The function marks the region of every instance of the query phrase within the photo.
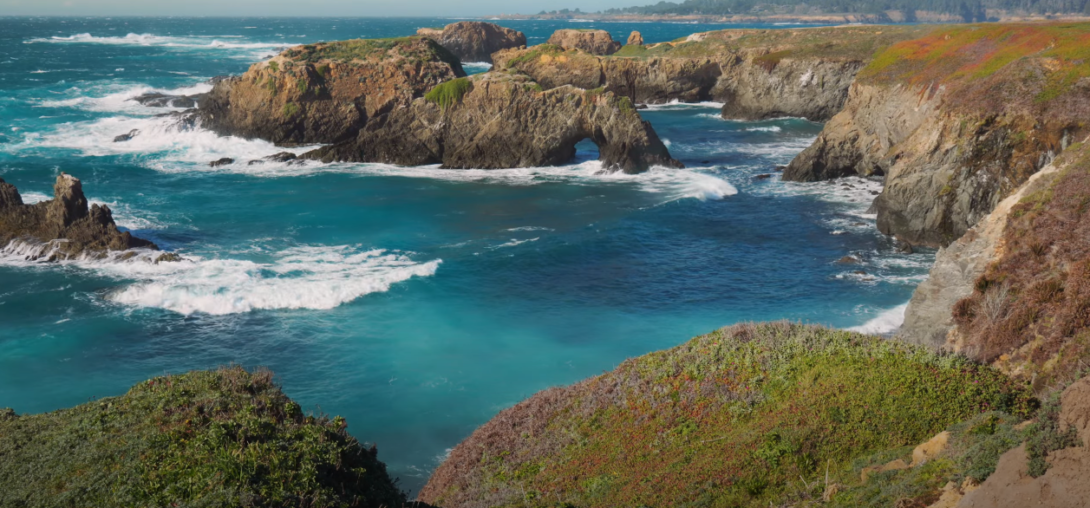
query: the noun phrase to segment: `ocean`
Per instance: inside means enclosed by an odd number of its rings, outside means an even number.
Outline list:
[[[135,261],[28,263],[11,245],[0,251],[0,405],[24,413],[49,411],[120,393],[148,377],[230,364],[271,367],[286,392],[311,412],[346,416],[351,434],[379,447],[380,457],[408,491],[418,490],[447,451],[493,415],[538,391],[608,371],[627,358],[678,345],[692,337],[737,322],[784,319],[884,333],[895,329],[914,288],[925,276],[935,252],[898,253],[893,241],[878,233],[868,209],[882,182],[857,178],[810,184],[781,182],[775,170],[813,142],[822,125],[792,118],[753,122],[723,121],[717,104],[661,104],[642,111],[687,170],[655,169],[642,175],[599,175],[596,148],[587,142],[568,166],[503,170],[449,170],[368,164],[239,164],[213,169],[207,163],[225,156],[244,161],[283,151],[267,142],[220,137],[199,128],[181,129],[161,112],[128,100],[144,92],[194,93],[209,90],[208,78],[236,73],[290,45],[330,40],[411,35],[417,28],[446,25],[451,19],[97,18],[0,18],[0,177],[17,186],[27,202],[50,199],[52,183],[61,170],[80,178],[90,200],[110,205],[120,226],[188,258],[185,262],[156,265]],[[526,33],[531,44],[542,43],[558,27],[605,28],[621,41],[638,29],[649,44],[727,25],[496,21]],[[135,128],[142,133],[125,144],[112,139]],[[858,265],[837,263],[848,254],[860,258]],[[482,73],[488,65],[470,62],[466,70]]]

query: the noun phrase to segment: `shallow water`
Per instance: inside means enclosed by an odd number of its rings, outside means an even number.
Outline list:
[[[813,141],[821,126],[795,118],[751,123],[721,120],[716,104],[656,106],[642,112],[688,170],[657,169],[641,176],[599,175],[594,145],[584,144],[574,164],[564,167],[485,171],[340,164],[246,165],[244,161],[282,151],[268,143],[220,137],[203,130],[182,130],[129,98],[149,90],[202,91],[211,76],[236,73],[289,44],[348,38],[404,35],[451,20],[407,19],[0,19],[0,176],[19,187],[27,201],[48,199],[56,175],[62,170],[81,178],[90,200],[110,205],[120,226],[187,257],[184,263],[156,266],[141,262],[26,263],[11,245],[0,258],[0,404],[22,412],[46,411],[117,393],[149,376],[232,363],[273,368],[288,394],[311,410],[346,416],[354,436],[379,444],[380,456],[408,489],[418,489],[445,451],[497,412],[547,386],[568,383],[610,369],[626,358],[679,344],[695,335],[741,321],[788,319],[884,332],[896,326],[915,284],[923,278],[934,254],[899,255],[865,212],[881,183],[857,179],[815,184],[782,183],[774,171]],[[649,43],[672,39],[715,26],[602,23],[617,39],[638,28]],[[531,44],[544,41],[554,28],[591,24],[502,22],[528,33]],[[128,143],[112,143],[113,137],[135,128],[142,132]],[[212,170],[207,163],[224,156],[241,162]],[[835,263],[849,253],[863,258],[860,266]]]

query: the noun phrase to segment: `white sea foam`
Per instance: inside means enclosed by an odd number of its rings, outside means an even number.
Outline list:
[[[193,36],[189,37],[163,36],[151,34],[140,34],[130,33],[123,37],[111,36],[94,36],[88,33],[82,33],[69,36],[55,36],[47,38],[33,38],[23,42],[28,44],[43,43],[66,43],[143,46],[173,48],[184,50],[226,50],[233,52],[235,56],[240,58],[255,59],[255,55],[263,56],[269,54],[270,50],[288,47],[286,43],[246,42],[232,42],[219,39],[235,38],[235,36]]]
[[[782,128],[778,126],[772,125],[774,126],[761,126],[749,127],[745,128],[746,131],[753,132],[781,132]]]
[[[709,101],[695,102],[682,102],[676,99],[675,99],[663,104],[647,104],[647,110],[683,109],[704,108],[709,108],[722,109],[726,103]]]
[[[78,96],[66,99],[42,101],[39,105],[43,107],[58,108],[66,107],[98,112],[113,112],[142,115],[155,115],[182,108],[155,108],[144,106],[132,100],[141,95],[149,93],[159,93],[177,96],[207,93],[212,89],[212,85],[203,82],[187,86],[171,89],[159,89],[145,85],[110,84],[87,90],[76,88],[71,89],[66,92]]]
[[[521,227],[510,228],[505,231],[515,232],[522,231],[555,231],[551,228],[531,226],[525,226]]]
[[[908,303],[883,311],[875,317],[863,324],[859,326],[849,328],[848,330],[868,334],[878,334],[882,335],[894,333],[904,323],[905,313]]]
[[[483,72],[487,71],[492,68],[493,64],[489,62],[462,62],[463,68],[468,72]]]
[[[135,210],[126,203],[115,201],[106,201],[89,196],[88,201],[89,205],[107,205],[111,210],[116,224],[121,227],[132,230],[157,229],[164,229],[168,225],[161,221],[156,213]],[[24,204],[33,204],[52,199],[51,195],[32,191],[20,193]]]
[[[184,314],[201,313],[219,315],[273,309],[330,309],[372,293],[388,291],[392,285],[416,277],[434,276],[442,260],[417,262],[403,254],[378,250],[363,250],[350,246],[305,246],[291,248],[270,254],[262,261],[231,259],[204,259],[193,255],[180,262],[153,263],[159,252],[140,249],[113,253],[106,259],[84,258],[56,263],[61,266],[72,266],[121,280],[136,280],[108,294],[106,299],[124,305],[161,308]],[[0,250],[0,264],[22,266],[34,265],[48,267],[55,265],[27,260],[34,255],[49,251],[50,245],[15,241]]]
[[[523,240],[513,239],[505,243],[490,247],[487,248],[491,249],[497,249],[510,247],[514,247],[525,243],[534,242],[538,241],[541,238],[537,237],[535,238],[527,239]]]
[[[296,165],[267,162],[249,167],[248,162],[279,152],[288,151],[299,154],[318,146],[297,147],[286,150],[266,141],[241,139],[236,137],[223,137],[200,127],[189,127],[170,117],[141,117],[113,116],[94,121],[58,125],[53,132],[26,134],[22,143],[16,143],[11,147],[17,150],[34,150],[42,148],[59,148],[75,150],[85,156],[134,155],[147,167],[165,172],[218,171],[223,170],[267,176],[296,175],[315,171]],[[227,157],[239,161],[228,168],[211,168],[207,163]],[[132,139],[122,142],[112,141],[116,136],[128,133],[134,130],[139,131]]]

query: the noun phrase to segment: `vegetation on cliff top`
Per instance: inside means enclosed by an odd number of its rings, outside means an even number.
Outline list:
[[[819,497],[824,486],[816,480],[828,472],[835,477],[857,475],[852,461],[877,452],[917,444],[949,426],[985,411],[1005,411],[1021,418],[1032,412],[1035,403],[1023,389],[997,371],[957,358],[861,334],[783,323],[736,326],[693,340],[677,348],[629,360],[614,371],[567,388],[550,389],[500,414],[457,447],[420,494],[423,500],[445,506],[548,506],[567,503],[576,506],[767,505],[771,502]]]
[[[457,70],[461,70],[460,60],[448,50],[429,38],[417,36],[395,38],[375,39],[359,39],[303,45],[286,50],[282,55],[291,60],[313,64],[324,61],[347,62],[355,60],[366,60],[387,58],[397,56],[413,60],[426,61],[436,59],[448,63]]]
[[[445,109],[459,103],[465,95],[473,90],[473,80],[467,77],[454,79],[438,85],[426,93],[424,97],[427,101],[434,103]]]
[[[346,433],[344,419],[307,416],[273,384],[269,371],[248,372],[236,367],[157,378],[138,384],[123,396],[106,398],[50,413],[18,416],[10,410],[0,410],[0,505],[16,507],[70,506],[75,507],[132,506],[396,507],[405,504],[405,496],[388,476],[373,447],[369,451]]]
[[[988,20],[988,9],[1041,15],[1048,14],[1090,14],[1090,2],[1082,0],[862,0],[685,0],[679,3],[663,1],[651,5],[605,10],[611,14],[666,14],[689,15],[748,15],[791,14],[799,15],[828,13],[877,15],[883,16],[889,11],[900,11],[902,20],[915,21],[917,10],[953,15],[967,22]]]
[[[995,361],[1021,379],[1032,380],[1039,391],[1069,382],[1090,365],[1090,219],[1090,147],[1080,143],[1070,147],[1056,163],[1064,166],[1060,172],[1042,178],[1051,178],[1037,191],[1027,196],[1013,209],[1008,217],[1000,255],[977,281],[973,294],[955,304],[953,314],[965,347],[987,361]]]
[[[984,109],[997,112],[1027,110],[1040,114],[1051,113],[1065,117],[1085,113],[1086,78],[1090,77],[1090,23],[1007,23],[1001,24],[963,25],[940,28],[920,38],[898,43],[877,56],[859,75],[860,82],[883,84],[906,84],[934,89],[945,85],[950,103],[974,110]]]

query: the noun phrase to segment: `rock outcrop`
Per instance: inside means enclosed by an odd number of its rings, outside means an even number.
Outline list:
[[[580,50],[595,55],[611,55],[621,49],[621,44],[613,40],[609,32],[602,30],[563,29],[555,31],[546,43],[568,50]]]
[[[1062,408],[1059,416],[1060,432],[1073,428],[1077,435],[1077,446],[1065,448],[1049,452],[1047,459],[1049,466],[1043,475],[1035,478],[1029,475],[1029,463],[1025,444],[1002,455],[994,473],[975,490],[967,494],[956,504],[957,508],[1019,508],[1026,507],[1055,508],[1079,508],[1087,506],[1090,501],[1090,409],[1090,377],[1084,377],[1067,388],[1063,393],[1061,399]]]
[[[999,247],[1003,245],[1009,218],[1012,211],[1025,197],[1041,191],[1053,183],[1055,175],[1068,165],[1059,163],[1052,164],[1036,174],[1014,193],[1003,200],[987,217],[980,221],[955,242],[939,250],[928,278],[917,287],[905,312],[905,320],[897,335],[903,341],[938,348],[946,346],[949,339],[952,347],[958,338],[952,334],[956,326],[953,316],[953,308],[959,301],[972,295],[978,281],[988,266],[996,260]]]
[[[641,33],[638,31],[633,31],[627,40],[626,45],[633,46],[640,46],[644,45],[644,40]]]
[[[490,23],[471,21],[466,21],[450,24],[441,29],[429,28],[418,29],[418,35],[433,39],[464,62],[491,62],[491,55],[500,50],[523,47],[527,44],[525,35],[521,32]]]
[[[441,164],[447,168],[476,168],[487,169],[554,165],[568,162],[575,156],[575,144],[588,138],[598,144],[603,169],[639,173],[654,165],[681,167],[680,163],[673,159],[648,122],[642,120],[627,98],[567,86],[546,91],[524,75],[491,72],[445,83],[411,105],[375,118],[352,140],[304,154],[304,158],[327,161],[382,162],[403,165]]]
[[[1090,112],[1090,81],[1075,63],[1062,56],[1080,46],[1088,30],[1084,25],[1056,31],[1050,25],[1008,25],[942,28],[922,38],[899,43],[874,58],[852,86],[846,106],[828,123],[816,142],[793,161],[784,173],[784,180],[813,181],[849,175],[885,174],[887,184],[875,203],[879,230],[914,245],[946,246],[961,236],[1033,174],[1045,166],[1073,140],[1086,132],[1083,120]]]
[[[818,121],[828,120],[843,107],[852,80],[874,52],[924,31],[916,27],[851,28],[802,30],[731,30],[694,34],[685,40],[647,46],[630,45],[610,56],[595,55],[586,51],[548,44],[520,50],[507,50],[494,55],[496,69],[513,69],[528,74],[547,88],[568,85],[591,89],[600,87],[638,103],[651,103],[715,101],[725,103],[723,114],[727,118],[756,119],[792,116]]]
[[[396,39],[353,40],[292,47],[269,61],[253,64],[243,76],[220,80],[200,105],[199,114],[201,125],[220,134],[263,139],[285,146],[315,143],[333,143],[354,137],[369,119],[410,103],[438,84],[465,75],[457,57],[431,39],[422,36]]]
[[[23,242],[19,252],[30,260],[56,261],[79,258],[98,258],[106,256],[109,251],[122,251],[135,248],[159,250],[155,244],[118,230],[113,220],[111,210],[105,205],[94,204],[89,208],[79,179],[63,173],[55,181],[53,199],[30,205],[24,204],[15,186],[0,180],[0,248],[9,250],[15,247],[14,242]],[[176,256],[168,253],[159,257],[157,261],[175,260]]]

